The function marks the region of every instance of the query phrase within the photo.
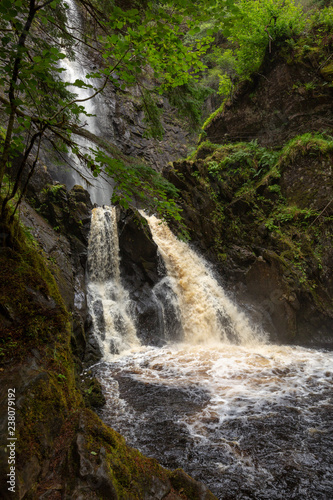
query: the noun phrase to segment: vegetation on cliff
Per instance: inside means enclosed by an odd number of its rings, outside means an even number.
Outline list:
[[[251,278],[251,269],[256,267],[256,262],[267,262],[266,277],[278,291],[280,304],[290,299],[293,310],[289,315],[293,319],[288,326],[280,319],[279,338],[302,340],[310,339],[316,329],[318,334],[318,324],[304,326],[304,317],[321,316],[322,335],[329,341],[330,321],[333,316],[331,279],[332,251],[332,180],[330,170],[333,159],[333,142],[330,136],[308,133],[290,140],[281,150],[274,150],[259,146],[257,142],[216,145],[207,141],[202,143],[191,159],[176,163],[166,173],[167,177],[181,189],[183,201],[184,217],[190,236],[209,257],[218,262],[225,278],[233,282],[246,284],[253,297],[258,294],[260,275],[259,269],[257,276],[257,289]],[[264,302],[264,308],[271,308],[264,297],[270,295],[266,289],[258,299]],[[276,268],[278,274],[269,276],[268,268]]]

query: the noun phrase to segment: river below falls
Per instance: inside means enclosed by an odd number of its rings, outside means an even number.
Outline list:
[[[291,499],[333,499],[333,410],[332,406],[333,353],[302,348],[270,345],[242,346],[216,344],[207,346],[192,346],[188,344],[176,344],[158,348],[143,346],[96,365],[93,371],[102,383],[107,401],[101,415],[104,421],[125,436],[128,443],[148,456],[156,458],[162,465],[171,469],[181,467],[189,474],[206,484],[219,499],[254,499],[258,500]]]

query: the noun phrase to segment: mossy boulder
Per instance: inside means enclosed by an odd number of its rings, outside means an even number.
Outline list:
[[[216,498],[205,486],[189,477],[181,469],[173,472],[167,470],[160,466],[156,460],[145,457],[138,451],[127,446],[124,439],[118,433],[104,425],[96,415],[86,408],[74,414],[71,419],[66,421],[55,445],[48,469],[38,487],[35,498],[47,498],[47,494],[53,493],[53,498],[71,498],[117,500],[126,499],[143,500],[212,500]]]

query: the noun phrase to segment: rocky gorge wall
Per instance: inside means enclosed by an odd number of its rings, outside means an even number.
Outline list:
[[[332,150],[323,155],[316,148],[316,144],[305,153],[300,152],[289,164],[280,158],[277,168],[257,178],[258,165],[240,163],[239,156],[246,157],[247,145],[234,146],[234,164],[227,166],[223,163],[230,153],[222,146],[211,146],[210,153],[205,147],[205,157],[177,163],[164,174],[177,186],[181,187],[185,220],[193,243],[214,264],[226,287],[247,310],[254,320],[270,332],[272,340],[279,342],[292,342],[328,346],[332,345],[332,214],[332,178],[331,174]],[[295,202],[297,187],[306,194]],[[306,193],[311,193],[311,203],[307,202]]]
[[[220,144],[233,142],[257,140],[261,146],[280,148],[289,140],[298,135],[310,132],[331,132],[333,125],[331,101],[333,96],[332,80],[333,70],[331,61],[332,53],[332,35],[322,27],[317,27],[307,34],[287,43],[273,44],[272,51],[267,52],[261,67],[251,78],[240,85],[233,96],[227,100],[220,110],[213,114],[204,129],[203,139]]]
[[[244,306],[255,322],[261,323],[274,341],[303,343],[331,347],[333,342],[332,275],[333,254],[332,250],[333,180],[332,176],[333,144],[331,135],[333,122],[332,104],[332,37],[321,25],[310,32],[286,43],[273,46],[272,52],[267,52],[260,70],[240,86],[235,94],[207,122],[197,151],[184,161],[179,161],[164,169],[164,176],[180,189],[183,214],[193,244],[214,263],[225,285]]]

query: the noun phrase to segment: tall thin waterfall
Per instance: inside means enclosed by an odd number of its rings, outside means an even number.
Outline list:
[[[227,296],[221,286],[219,286],[203,258],[198,255],[184,242],[179,241],[173,234],[165,223],[153,216],[149,217],[146,216],[154,239],[164,260],[174,291],[178,298],[182,324],[186,342],[194,344],[201,344],[219,342],[245,344],[262,342],[265,338],[264,334],[251,328],[246,317]]]
[[[119,251],[116,212],[114,206],[105,208],[95,208],[92,213],[92,219],[88,250],[88,272],[89,276],[88,293],[88,306],[92,319],[95,334],[105,359],[110,355],[117,354],[140,344],[136,334],[136,329],[129,312],[129,297],[121,282],[119,263]]]
[[[66,184],[69,189],[75,184],[83,185],[88,191],[91,197],[92,202],[100,205],[105,204],[109,204],[112,195],[113,185],[112,180],[108,178],[102,173],[97,179],[93,176],[92,172],[79,162],[77,158],[74,154],[70,153],[68,158],[72,166],[70,175],[66,176]],[[76,48],[76,56],[74,61],[67,57],[62,60],[62,66],[64,70],[63,77],[65,81],[73,83],[77,80],[81,80],[88,85],[94,85],[98,88],[102,83],[85,78],[88,71],[86,62],[82,60],[82,54],[84,51],[79,43]],[[95,135],[100,134],[98,119],[96,116],[95,98],[104,99],[100,96],[90,99],[94,91],[91,87],[78,87],[74,86],[70,89],[77,95],[78,100],[85,100],[84,102],[78,103],[83,105],[88,115],[81,114],[81,122],[86,124],[86,129]],[[67,30],[77,36],[77,32],[81,32],[82,25],[78,10],[74,0],[65,0],[69,7],[67,17],[69,21],[67,25]],[[90,149],[96,149],[96,146],[89,140],[82,137],[76,136],[75,140],[82,152],[90,154]]]

